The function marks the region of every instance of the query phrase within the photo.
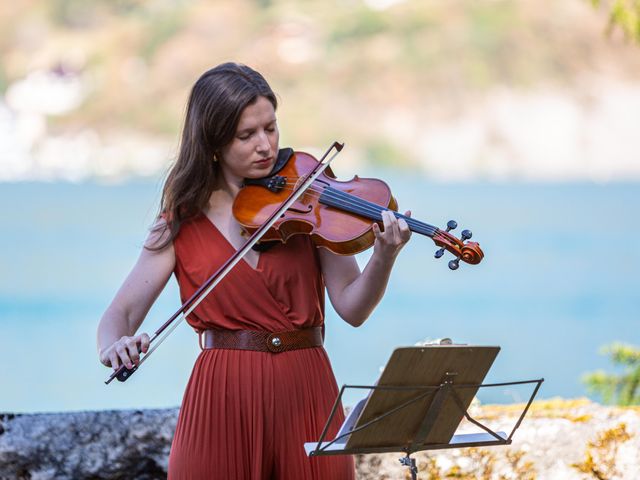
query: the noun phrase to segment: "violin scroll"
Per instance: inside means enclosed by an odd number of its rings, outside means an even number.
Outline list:
[[[447,224],[446,230],[437,229],[432,238],[435,244],[441,248],[435,252],[435,258],[441,258],[444,254],[445,250],[453,254],[456,258],[448,262],[448,266],[452,270],[458,269],[460,260],[473,265],[480,263],[484,256],[484,254],[477,242],[471,242],[467,241],[472,237],[472,231],[464,229],[461,233],[461,239],[458,239],[449,232],[457,227],[457,222],[450,220]]]

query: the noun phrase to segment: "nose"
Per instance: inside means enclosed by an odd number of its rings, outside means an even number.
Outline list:
[[[266,133],[267,132],[261,131],[257,138],[256,150],[259,154],[260,153],[268,152],[270,148],[270,145],[268,137]]]

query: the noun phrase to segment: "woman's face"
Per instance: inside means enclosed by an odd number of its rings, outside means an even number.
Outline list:
[[[234,138],[230,143],[221,150],[220,165],[226,180],[240,185],[245,178],[258,178],[266,176],[271,170],[276,160],[278,150],[279,136],[275,111],[270,101],[264,97],[258,97],[255,103],[247,106],[241,114]]]

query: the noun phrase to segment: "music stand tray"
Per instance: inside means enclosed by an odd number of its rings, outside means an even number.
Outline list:
[[[411,454],[418,451],[476,446],[508,445],[530,406],[544,379],[481,385],[500,349],[496,346],[444,345],[428,345],[419,347],[405,347],[394,350],[376,385],[372,386],[343,385],[338,396],[318,442],[304,443],[308,456],[397,452],[404,452],[407,456],[400,461],[411,468],[413,479],[417,473],[414,459],[410,458]],[[510,434],[494,431],[472,418],[467,411],[479,388],[513,385],[519,384],[536,384],[527,404]],[[367,398],[358,403],[346,418],[335,439],[324,441],[345,391],[350,388],[370,390]],[[454,435],[463,417],[486,432]]]

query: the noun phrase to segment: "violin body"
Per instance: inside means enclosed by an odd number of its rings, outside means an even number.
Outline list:
[[[355,177],[348,181],[338,181],[329,167],[317,181],[320,187],[307,190],[287,211],[268,233],[263,236],[262,241],[270,241],[279,240],[284,242],[293,235],[300,234],[310,235],[315,244],[326,248],[337,254],[350,255],[362,252],[372,246],[375,240],[371,219],[320,203],[321,188],[330,187],[395,211],[398,206],[387,184],[379,179]],[[287,178],[287,186],[278,191],[272,191],[263,185],[249,184],[244,186],[238,194],[233,206],[233,214],[237,221],[251,234],[284,202],[290,193],[318,163],[314,157],[304,152],[295,152],[283,168],[276,174]]]
[[[382,226],[382,211],[393,210],[395,217],[404,219],[412,231],[428,236],[440,247],[434,256],[439,259],[447,250],[457,258],[449,262],[449,269],[456,270],[461,260],[469,264],[477,264],[485,257],[477,242],[468,241],[473,234],[468,230],[462,231],[462,238],[458,239],[449,232],[458,226],[452,219],[443,230],[397,212],[398,205],[386,183],[378,179],[355,177],[348,181],[338,181],[328,167],[286,211],[260,241],[285,241],[293,235],[304,234],[310,235],[315,244],[326,248],[339,255],[352,255],[363,251],[372,246],[375,240],[372,227],[375,222]],[[244,186],[237,195],[233,205],[233,216],[250,235],[259,228],[288,198],[292,191],[301,185],[319,163],[310,153],[287,151],[286,155],[278,160],[270,175],[261,179],[247,179]]]

